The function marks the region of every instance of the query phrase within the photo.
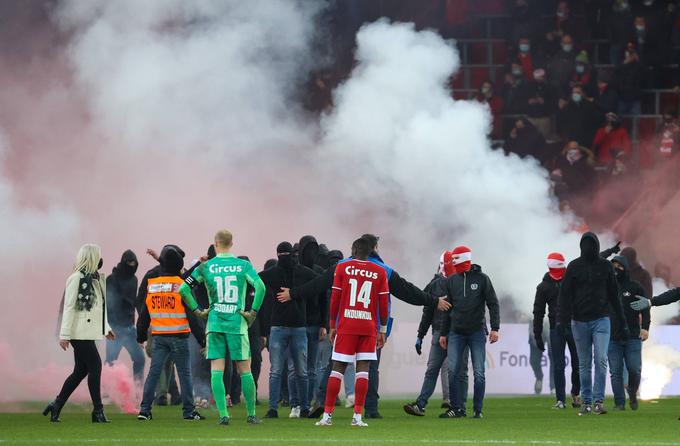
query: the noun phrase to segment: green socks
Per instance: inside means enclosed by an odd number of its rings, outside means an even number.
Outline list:
[[[255,416],[256,412],[256,388],[253,376],[251,372],[249,372],[241,375],[241,383],[246,405],[248,416]]]
[[[220,417],[229,417],[226,402],[226,393],[224,384],[223,379],[223,370],[211,370],[211,386],[213,394],[215,401]],[[245,384],[242,388],[246,389]],[[251,382],[252,380],[252,374],[251,376]]]

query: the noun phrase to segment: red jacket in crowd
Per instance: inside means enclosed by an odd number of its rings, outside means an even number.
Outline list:
[[[632,144],[630,138],[626,129],[622,127],[612,129],[607,132],[607,126],[598,129],[594,138],[592,148],[597,155],[598,161],[604,163],[612,162],[614,158],[610,152],[613,149],[620,149],[630,156],[632,149]]]

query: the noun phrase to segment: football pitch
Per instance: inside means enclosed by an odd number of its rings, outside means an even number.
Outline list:
[[[405,414],[401,407],[407,400],[381,400],[382,420],[367,420],[369,428],[350,428],[351,409],[338,408],[332,427],[315,427],[315,420],[287,419],[288,409],[280,410],[280,419],[268,420],[261,426],[246,425],[243,405],[231,409],[232,423],[227,427],[216,425],[217,412],[203,409],[206,421],[183,421],[180,407],[153,408],[154,420],[147,422],[137,421],[134,415],[126,415],[108,407],[107,414],[113,423],[106,425],[90,424],[89,406],[72,405],[62,413],[62,423],[52,424],[39,413],[40,407],[34,404],[14,406],[15,412],[0,412],[0,445],[44,445],[53,444],[76,445],[184,445],[188,444],[295,445],[345,444],[350,446],[373,445],[471,444],[548,445],[615,445],[680,446],[680,398],[663,399],[653,402],[642,402],[640,410],[579,417],[575,408],[559,411],[551,409],[552,399],[545,397],[518,397],[514,398],[486,398],[485,419],[438,419],[439,403],[429,409],[425,417],[417,418]],[[263,415],[267,406],[258,406],[258,413]]]

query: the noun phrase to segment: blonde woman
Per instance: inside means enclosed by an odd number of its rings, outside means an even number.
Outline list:
[[[104,414],[100,390],[102,363],[95,341],[105,338],[113,340],[115,337],[109,326],[106,315],[105,296],[106,289],[104,276],[98,272],[102,265],[101,251],[99,245],[87,244],[81,247],[77,255],[74,271],[68,278],[66,282],[59,346],[66,351],[71,346],[74,352],[75,364],[73,372],[65,381],[57,398],[47,406],[43,412],[45,416],[49,413],[51,422],[59,422],[60,411],[72,393],[86,376],[88,377],[88,387],[93,404],[92,423],[108,423],[109,421]]]

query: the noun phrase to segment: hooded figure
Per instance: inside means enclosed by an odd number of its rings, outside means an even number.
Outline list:
[[[608,351],[612,386],[616,408],[621,410],[625,407],[626,397],[624,388],[623,375],[624,358],[629,377],[628,390],[630,397],[630,407],[634,410],[638,409],[637,392],[640,384],[642,363],[641,351],[643,340],[647,339],[650,323],[650,313],[649,308],[641,311],[635,311],[629,306],[632,302],[637,300],[636,295],[644,295],[645,292],[641,284],[631,278],[628,260],[622,256],[617,256],[612,261],[616,274],[619,287],[619,298],[624,309],[625,319],[623,325],[614,318],[612,320],[612,334]]]
[[[182,259],[182,265],[179,269],[181,270],[183,263],[183,259],[185,255],[184,251],[176,245],[168,244],[163,247],[159,256],[159,264],[149,270],[142,279],[139,285],[136,302],[136,306],[138,314],[141,314],[141,312],[146,305],[145,301],[147,292],[148,283],[148,279],[159,277],[163,266],[164,261],[164,257],[170,262],[169,266],[171,270],[178,262],[175,255],[178,254]],[[168,250],[172,250],[173,254],[168,255]]]
[[[328,254],[328,263],[329,268],[334,267],[338,262],[344,258],[344,257],[343,253],[339,250],[330,250]]]
[[[615,322],[625,326],[623,309],[618,297],[618,283],[611,263],[599,256],[600,244],[596,234],[587,231],[582,237],[580,242],[581,256],[569,263],[560,290],[558,313],[559,329],[564,333],[571,327],[578,351],[581,391],[584,402],[581,414],[606,413],[603,403],[605,389],[607,365],[607,350],[609,343],[611,330],[610,315]],[[595,377],[594,384],[592,378],[593,358],[595,366]]]
[[[455,267],[455,273],[460,274],[467,272],[472,268],[471,257],[471,251],[469,247],[463,246],[457,246],[452,252],[453,263]],[[481,271],[481,268],[478,269]]]
[[[650,298],[653,294],[651,275],[637,260],[637,251],[632,247],[627,247],[621,250],[621,256],[625,257],[628,263],[628,270],[632,279],[640,283],[645,291],[644,295]]]
[[[305,235],[300,240],[298,245],[299,259],[300,264],[313,270],[317,270],[317,272],[321,272],[324,270],[319,267],[315,263],[321,250],[317,241],[312,235]]]

